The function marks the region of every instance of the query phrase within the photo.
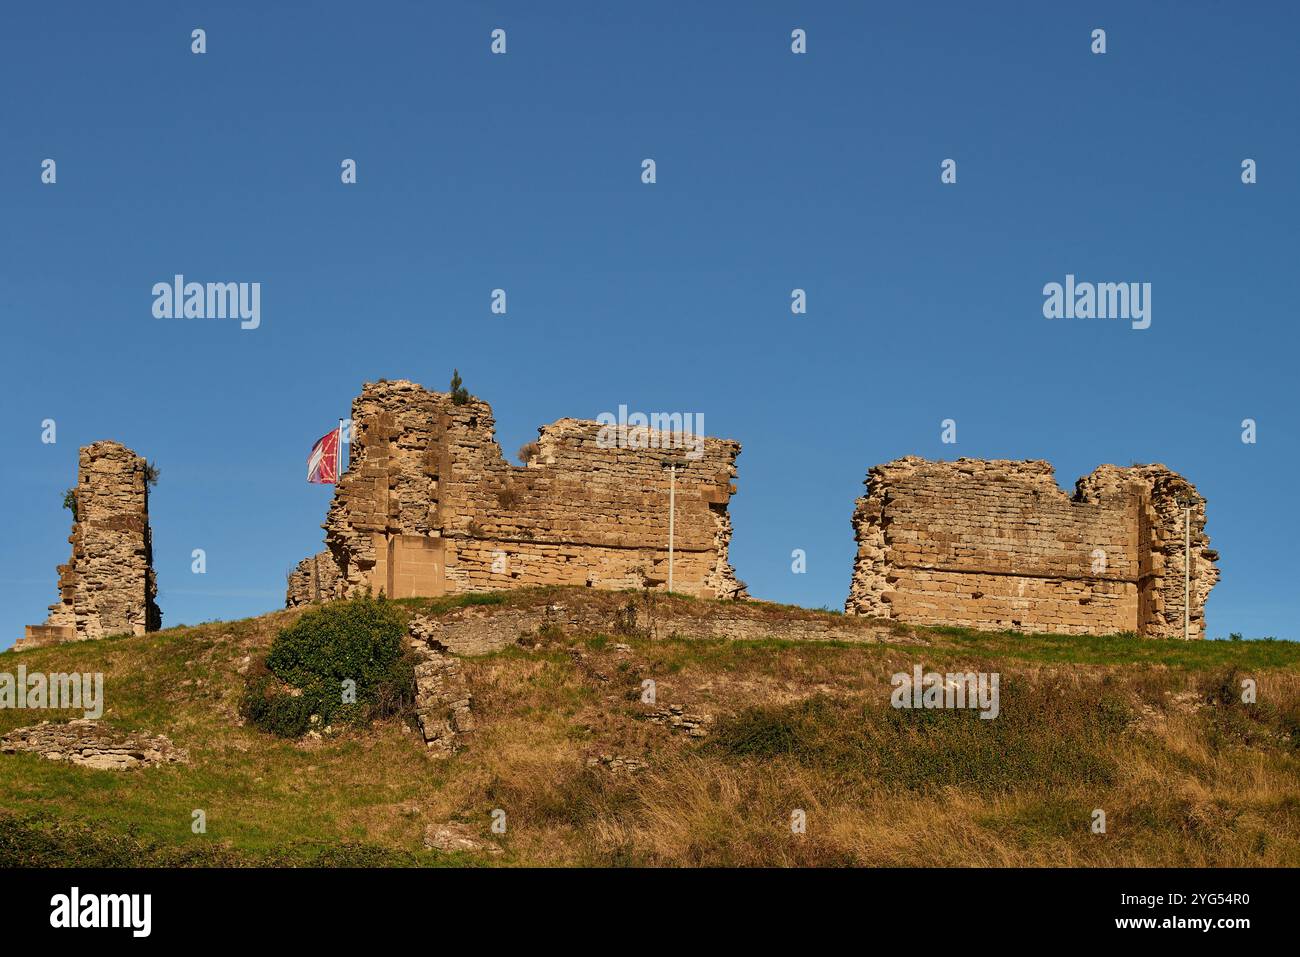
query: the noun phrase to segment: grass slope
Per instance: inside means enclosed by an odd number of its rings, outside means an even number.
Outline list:
[[[95,771],[24,754],[0,756],[0,865],[460,865],[1300,865],[1300,646],[1284,642],[1167,642],[899,628],[897,644],[793,641],[802,620],[831,613],[765,605],[773,638],[754,642],[644,638],[614,632],[626,595],[547,589],[527,592],[401,603],[409,611],[439,614],[465,604],[530,606],[556,600],[599,603],[612,621],[608,634],[550,634],[493,655],[463,660],[479,727],[466,750],[442,762],[428,757],[417,733],[395,720],[322,740],[284,741],[237,723],[245,662],[264,654],[275,632],[300,614],[289,610],[256,618],[0,655],[0,671],[104,672],[107,722],[125,728],[166,734],[191,753],[191,763],[131,772]],[[984,722],[973,712],[895,710],[889,706],[890,675],[919,663],[927,670],[1000,672],[1001,716]],[[426,825],[465,821],[487,837],[494,809],[507,812],[501,855],[442,854],[423,848]],[[655,681],[657,705],[713,716],[709,737],[697,741],[646,720],[640,689],[647,678]],[[48,718],[80,715],[0,709],[0,732]],[[726,613],[726,604],[673,598],[674,615]],[[587,762],[602,755],[633,758],[646,766],[632,775]],[[1258,682],[1258,704],[1240,703],[1241,679]],[[206,812],[207,833],[190,831],[195,809]],[[806,834],[790,833],[795,809],[806,814]],[[1106,834],[1090,831],[1096,809],[1106,812]]]

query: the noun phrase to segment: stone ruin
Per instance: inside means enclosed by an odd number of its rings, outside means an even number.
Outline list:
[[[324,525],[326,550],[301,562],[288,578],[287,606],[352,595],[365,589],[394,598],[432,596],[543,585],[572,585],[608,589],[668,587],[670,463],[676,464],[673,591],[711,599],[748,597],[727,557],[733,527],[726,507],[735,489],[737,442],[709,437],[686,449],[668,447],[668,432],[627,428],[614,443],[598,422],[565,418],[541,428],[526,465],[509,465],[494,437],[495,424],[490,404],[472,397],[458,406],[450,393],[431,392],[409,381],[367,383],[353,405],[351,459],[339,482]]]
[[[740,444],[709,437],[686,449],[669,447],[662,433],[566,418],[542,427],[524,465],[508,465],[495,438],[490,405],[471,396],[464,404],[405,380],[367,383],[353,405],[352,461],[338,483],[324,526],[326,550],[301,562],[289,577],[286,605],[293,607],[369,591],[395,598],[423,597],[544,585],[572,585],[606,589],[666,589],[668,580],[669,463],[676,465],[673,590],[693,597],[748,598],[729,561],[730,501]],[[1185,605],[1191,638],[1205,638],[1204,604],[1220,575],[1205,529],[1205,503],[1190,483],[1163,465],[1101,466],[1077,482],[1073,497],[1060,490],[1048,462],[968,459],[935,463],[910,455],[870,469],[853,517],[857,550],[845,613],[917,624],[1078,634],[1132,633],[1143,637],[1182,638]],[[160,628],[148,514],[149,467],[144,459],[118,443],[105,441],[81,448],[70,561],[59,567],[59,599],[44,624],[28,626],[16,649],[123,633],[140,634]],[[1190,558],[1184,546],[1185,508],[1190,508]],[[429,645],[441,656],[444,641]]]
[[[67,722],[42,722],[34,726],[15,729],[0,736],[0,753],[29,752],[39,754],[47,759],[103,770],[123,770],[176,763],[189,763],[189,751],[176,747],[168,736],[112,728],[95,719],[75,719]]]
[[[1058,487],[1049,462],[964,459],[940,463],[909,456],[869,469],[866,496],[857,501],[853,521],[858,548],[845,613],[896,619],[907,623],[1074,634],[1130,634],[1158,638],[1184,637],[1184,606],[1189,606],[1190,638],[1204,638],[1204,604],[1220,573],[1205,530],[1205,503],[1190,483],[1161,464],[1122,468],[1105,464],[1078,481],[1072,498]],[[1190,568],[1185,558],[1185,502],[1190,502]],[[1190,601],[1184,602],[1184,569],[1188,570]]]
[[[148,465],[145,459],[117,442],[101,441],[80,449],[78,481],[75,491],[75,516],[70,537],[72,553],[68,564],[58,566],[60,600],[49,608],[50,614],[44,624],[27,626],[24,638],[14,645],[19,650],[55,643],[99,638],[107,635],[126,633],[137,635],[160,628],[162,616],[155,602],[156,583],[152,562],[152,542],[148,514]]]

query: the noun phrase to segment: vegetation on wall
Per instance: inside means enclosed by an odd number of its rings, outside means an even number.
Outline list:
[[[466,405],[469,401],[470,397],[457,370],[454,369],[452,378],[450,384],[450,391],[453,404],[458,405]]]

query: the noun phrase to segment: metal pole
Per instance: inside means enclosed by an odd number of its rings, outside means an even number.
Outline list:
[[[343,452],[343,419],[340,418],[338,427],[336,445],[336,469],[335,480],[336,484],[341,480],[341,476],[343,469],[342,462]]]
[[[1190,604],[1190,519],[1191,509],[1190,505],[1185,508],[1185,533],[1184,602],[1184,640],[1190,639],[1189,626]]]
[[[676,465],[672,464],[670,468],[670,504],[669,527],[668,556],[668,592],[672,593],[674,585],[674,554],[675,522],[675,485]]]

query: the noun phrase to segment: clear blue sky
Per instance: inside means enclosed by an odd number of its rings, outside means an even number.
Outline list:
[[[1209,604],[1209,633],[1298,638],[1296,391],[1300,18],[1293,3],[562,3],[189,3],[169,2],[5,4],[0,20],[0,277],[4,534],[0,542],[0,647],[43,619],[69,546],[61,491],[74,483],[78,445],[113,437],[160,464],[151,513],[164,625],[243,617],[281,606],[286,570],[319,547],[330,488],[304,483],[305,456],[368,379],[405,377],[444,390],[454,367],[494,409],[507,456],[550,420],[618,409],[703,412],[708,433],[742,441],[732,560],[756,596],[814,606],[843,604],[854,551],[850,517],[868,467],[903,454],[1050,459],[1063,487],[1101,463],[1163,462],[1189,477],[1209,499],[1209,529],[1224,575]],[[262,282],[262,325],[153,319],[151,286],[178,273],[195,280]],[[1042,286],[1069,273],[1088,280],[1152,282],[1152,325],[1044,319]],[[792,288],[808,290],[808,315],[790,314]],[[490,55],[489,32],[507,29],[508,54]],[[789,52],[792,28],[808,30],[808,54]],[[489,313],[490,291],[507,290],[508,315]],[[358,185],[340,184],[342,159],[358,161]],[[958,444],[940,444],[942,419],[958,421]],[[958,160],[957,185],[939,183],[944,158]],[[1258,161],[1258,185],[1241,184],[1240,162]],[[1090,53],[1092,28],[1107,29],[1107,54]],[[190,574],[192,549],[207,550],[207,575]],[[207,29],[207,54],[189,52],[193,28]],[[1242,444],[1240,422],[1257,420],[1258,444]],[[57,184],[39,182],[44,158],[57,160]],[[40,443],[45,418],[58,421],[58,444]],[[658,183],[640,183],[645,157],[657,160]],[[790,573],[794,548],[808,552],[807,574]]]

